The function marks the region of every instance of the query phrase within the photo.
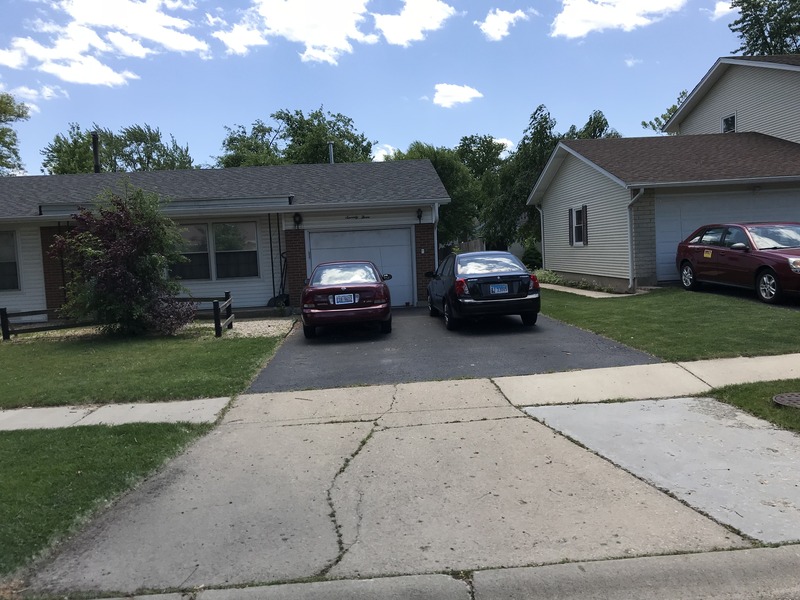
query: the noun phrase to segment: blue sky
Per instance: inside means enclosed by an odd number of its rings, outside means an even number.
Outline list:
[[[94,123],[117,132],[122,126],[150,124],[188,148],[196,163],[210,166],[220,153],[226,126],[248,125],[281,109],[341,113],[353,119],[355,128],[375,142],[376,157],[395,148],[405,150],[414,140],[452,148],[467,134],[491,135],[512,147],[519,140],[535,107],[544,103],[562,133],[572,125],[582,126],[594,110],[602,110],[613,127],[626,137],[650,135],[639,123],[662,113],[684,88],[691,90],[720,56],[731,56],[740,43],[728,26],[737,16],[728,3],[712,0],[26,0],[4,0],[0,26],[0,91],[9,92],[32,107],[30,120],[15,125],[27,174],[40,174],[42,149],[74,121],[87,130]]]

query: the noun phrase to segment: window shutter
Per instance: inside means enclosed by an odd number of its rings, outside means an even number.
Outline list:
[[[587,205],[583,205],[581,211],[582,209],[583,225],[583,244],[588,246],[588,224]]]
[[[574,217],[573,210],[574,209],[570,208],[568,214],[569,241],[569,245],[572,246],[574,245]]]

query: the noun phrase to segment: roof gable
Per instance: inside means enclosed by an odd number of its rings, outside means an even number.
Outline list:
[[[559,144],[529,196],[528,204],[536,204],[541,200],[567,154],[572,154],[624,188],[632,188],[765,182],[781,180],[800,182],[800,144],[757,133],[729,133],[720,134],[577,140],[564,140]]]
[[[245,204],[274,212],[293,212],[299,209],[334,208],[341,206],[380,206],[437,202],[443,204],[451,201],[431,162],[426,159],[357,163],[307,164],[219,169],[199,169],[164,171],[11,177],[0,178],[0,218],[6,219],[34,217],[39,214],[41,206],[65,206],[88,205],[105,190],[116,189],[127,180],[132,185],[182,204],[226,206]]]
[[[700,103],[717,82],[728,70],[737,66],[742,66],[784,70],[800,73],[800,55],[795,54],[787,55],[757,56],[739,56],[719,58],[699,83],[695,87],[680,106],[676,112],[662,127],[662,131],[669,133],[678,133],[680,124]]]

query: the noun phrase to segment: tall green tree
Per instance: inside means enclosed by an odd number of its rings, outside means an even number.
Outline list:
[[[278,146],[279,129],[265,123],[259,119],[254,122],[250,130],[241,125],[237,125],[232,128],[226,126],[227,135],[223,141],[223,154],[217,158],[216,165],[225,168],[249,166],[264,166],[280,164],[283,162]]]
[[[19,153],[17,132],[10,125],[15,122],[27,120],[29,116],[29,109],[24,103],[18,102],[10,93],[0,92],[0,176],[10,175],[15,171],[21,170],[23,167]]]
[[[687,90],[682,90],[679,94],[675,103],[666,109],[665,112],[649,121],[642,121],[641,124],[644,129],[649,129],[661,134],[664,125],[675,115],[681,105],[686,99],[688,95]]]
[[[764,55],[795,54],[800,53],[800,0],[731,0],[731,7],[739,11],[739,17],[728,27],[740,37],[741,46],[735,51],[747,56]]]
[[[483,227],[482,234],[488,248],[504,249],[513,242],[538,237],[538,213],[531,207],[526,207],[527,197],[547,162],[560,137],[555,131],[556,122],[544,105],[539,105],[531,115],[528,124],[518,145],[503,164],[499,174],[499,194],[485,206],[481,216]]]
[[[321,107],[307,115],[299,110],[291,111],[284,109],[277,111],[270,116],[274,124],[266,124],[259,119],[254,122],[249,132],[244,126],[226,127],[227,134],[222,144],[223,154],[217,158],[216,165],[222,167],[266,165],[287,163],[296,164],[316,164],[329,162],[329,142],[333,143],[334,162],[369,162],[372,158],[372,147],[376,142],[371,141],[362,133],[356,130],[352,119],[344,115],[327,112]]]
[[[460,160],[455,150],[443,147],[437,147],[417,141],[410,144],[406,152],[397,150],[386,160],[429,159],[440,178],[451,199],[450,203],[441,207],[438,234],[440,244],[447,245],[472,238],[477,216],[477,200],[479,192],[477,182],[468,169]]]
[[[190,155],[188,145],[180,146],[172,135],[167,143],[158,128],[154,128],[146,124],[124,127],[117,133],[94,124],[92,129],[84,130],[76,123],[69,123],[69,131],[65,134],[57,134],[51,142],[40,152],[43,156],[42,172],[48,174],[93,173],[94,165],[92,142],[92,132],[98,133],[99,142],[99,159],[101,172],[121,172],[188,169],[193,167],[193,160]]]
[[[563,137],[566,139],[589,139],[612,138],[618,138],[622,136],[614,129],[609,124],[607,119],[602,111],[594,110],[591,114],[585,125],[579,129],[573,124]]]

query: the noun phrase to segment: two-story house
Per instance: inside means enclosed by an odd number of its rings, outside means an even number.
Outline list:
[[[527,200],[541,212],[544,267],[574,281],[584,280],[630,292],[640,287],[679,279],[674,260],[677,244],[697,227],[708,222],[748,220],[800,220],[800,55],[720,58],[663,128],[671,136],[586,140],[565,140],[558,144]]]

